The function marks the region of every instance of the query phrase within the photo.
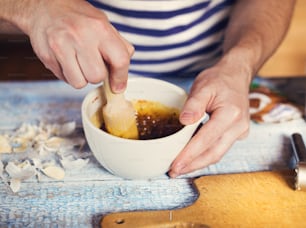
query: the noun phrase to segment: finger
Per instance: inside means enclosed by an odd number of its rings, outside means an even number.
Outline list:
[[[203,168],[216,163],[220,161],[224,155],[232,146],[236,140],[236,135],[235,133],[241,129],[237,129],[233,128],[221,137],[216,144],[210,148],[205,152],[201,154],[188,165],[183,169],[181,170],[180,174],[184,174],[192,172]],[[245,134],[245,131],[244,133],[241,134]]]
[[[53,52],[60,65],[62,69],[63,76],[67,82],[68,83],[72,86],[77,89],[82,88],[87,85],[87,81],[84,76],[77,59],[76,52],[74,49],[69,46],[62,50],[59,50],[59,48],[56,48],[57,51]]]
[[[64,78],[64,73],[63,75],[61,67],[60,65],[56,59],[57,58],[53,57],[52,60],[48,61],[49,62],[43,61],[45,67],[53,73],[57,78],[66,82],[67,82],[65,76]]]
[[[114,32],[105,39],[103,43],[108,45],[102,45],[100,49],[104,60],[108,63],[109,74],[109,78],[112,91],[116,93],[120,93],[124,91],[126,87],[128,77],[128,73],[130,61],[134,49],[133,46],[120,36],[118,32]]]
[[[191,93],[187,99],[182,109],[180,116],[180,121],[183,125],[187,125],[195,123],[197,121],[203,116],[207,106],[209,99],[210,95],[205,92],[198,92],[196,93]]]
[[[206,103],[204,99],[201,102],[201,100],[194,97],[192,97],[187,99],[186,103],[185,103],[180,115],[180,121],[183,125],[187,125],[192,124],[199,120],[204,114],[204,112],[206,109]],[[200,110],[204,110],[202,112],[198,111]]]
[[[183,170],[195,159],[208,150],[212,145],[215,141],[213,142],[205,143],[205,128],[204,130],[202,125],[202,128],[193,137],[181,152],[176,158],[172,164],[170,170],[171,170],[169,174],[171,177],[175,177],[181,174],[182,170]]]
[[[40,43],[40,45],[42,47],[38,48],[35,44],[32,45],[33,49],[37,56],[47,69],[51,71],[56,77],[64,81],[66,81],[62,72],[61,66],[60,65],[55,56],[52,52],[50,48],[47,43],[48,42],[44,42]],[[42,52],[39,50],[48,50]]]
[[[77,60],[83,75],[86,80],[90,83],[96,84],[101,82],[106,77],[108,77],[108,72],[106,67],[100,54],[97,49],[90,52],[88,48],[88,50],[82,52],[78,51],[77,58]]]
[[[59,63],[54,56],[53,58],[52,56],[53,61],[52,59],[52,64],[49,65],[45,64],[46,68],[50,70],[57,78],[67,83],[68,83],[64,75],[61,67]]]
[[[196,77],[194,82],[192,86],[188,97],[182,109],[180,116],[180,121],[183,125],[187,125],[192,124],[199,120],[204,114],[204,112],[208,112],[209,110],[208,109],[211,104],[211,101],[214,101],[216,98],[216,92],[215,94],[216,87],[213,81],[213,83],[209,82],[209,76],[207,80],[204,73]]]
[[[221,160],[223,156],[229,149],[233,144],[234,140],[235,142],[235,137],[231,136],[230,133],[226,134],[217,141],[214,146],[203,152],[186,166],[182,169],[180,170],[179,175],[190,173],[192,172],[216,163]]]
[[[210,117],[209,121],[204,124],[198,132],[191,140],[185,148],[179,155],[176,160],[179,161],[185,161],[186,163],[191,162],[194,158],[198,156],[201,151],[210,147],[233,125],[235,119],[234,114],[228,113],[224,114],[224,110],[220,108],[215,111]]]
[[[202,150],[200,154],[196,157],[188,164],[178,171],[175,169],[171,169],[170,173],[168,174],[172,177],[176,177],[176,176],[192,172],[216,163],[220,161],[226,152],[231,148],[235,141],[237,136],[237,132],[241,132],[241,128],[244,128],[242,122],[240,125],[233,128],[227,132],[220,138],[209,148]],[[249,130],[245,130],[242,134],[247,134],[245,133]]]
[[[240,137],[242,133],[248,130],[248,123],[242,120],[238,121],[235,118],[235,114],[234,117],[230,117],[230,114],[224,115],[222,110],[216,110],[211,116],[210,120],[202,126],[198,132],[190,141],[183,150],[177,157],[170,168],[176,173],[179,173],[193,161],[203,153],[203,151],[206,151],[213,147],[220,139],[223,135],[229,131],[236,133],[231,136],[234,137]],[[232,128],[233,130],[229,130]]]

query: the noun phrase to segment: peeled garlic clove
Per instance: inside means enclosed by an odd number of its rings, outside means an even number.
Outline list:
[[[76,159],[63,158],[60,160],[61,164],[65,167],[63,168],[70,169],[80,169],[87,165],[89,161],[89,159],[80,159],[82,158]]]
[[[45,141],[44,145],[45,149],[51,152],[51,151],[55,151],[54,152],[58,150],[61,146],[64,140],[63,138],[57,137],[53,137],[49,138],[49,139]]]
[[[63,136],[67,136],[73,133],[76,128],[76,122],[72,121],[74,122],[68,122],[62,125],[59,130],[58,135]]]
[[[44,168],[43,167],[42,171],[45,175],[56,180],[60,180],[64,179],[65,175],[65,171],[60,167],[56,166],[48,166]]]
[[[11,153],[12,151],[12,146],[10,144],[8,137],[4,135],[0,135],[0,153]]]

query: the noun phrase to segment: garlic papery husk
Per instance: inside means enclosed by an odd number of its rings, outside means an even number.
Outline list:
[[[89,163],[89,159],[87,158],[88,159],[79,158],[75,159],[71,154],[70,156],[64,157],[61,158],[60,161],[62,165],[65,169],[72,169],[70,170],[76,169],[80,169],[84,167]]]
[[[33,157],[35,158],[32,158],[31,160],[33,164],[33,165],[37,171],[36,174],[36,178],[37,176],[38,181],[41,181],[41,172],[38,171],[42,170],[42,166],[43,167],[41,159],[37,158]]]
[[[73,120],[72,122],[68,122],[63,124],[58,124],[46,125],[42,127],[47,131],[49,135],[64,136],[62,137],[67,136],[73,133],[76,127],[76,124]]]
[[[0,162],[0,178],[3,179],[4,179],[3,173],[4,169],[4,165],[1,159]]]
[[[12,191],[13,192],[15,193],[19,191],[21,187],[21,181],[20,179],[12,178],[9,182],[9,186]]]
[[[26,160],[20,163],[11,161],[6,165],[5,170],[8,174],[10,178],[23,180],[28,179],[36,175],[36,170],[34,166],[32,166],[28,160]]]
[[[63,124],[47,124],[39,121],[39,124],[33,125],[24,123],[19,128],[9,132],[0,134],[0,155],[4,156],[0,161],[0,184],[2,179],[4,184],[14,192],[18,192],[24,180],[34,177],[37,181],[42,181],[46,176],[55,180],[64,180],[66,170],[73,169],[80,169],[87,165],[90,160],[91,152],[84,152],[82,148],[86,145],[86,141],[84,137],[79,135],[80,132],[74,132],[76,129],[76,122],[67,122]],[[8,153],[10,154],[1,154],[1,145],[2,147],[2,152]]]

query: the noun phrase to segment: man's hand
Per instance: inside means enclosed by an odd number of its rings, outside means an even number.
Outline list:
[[[189,97],[181,113],[180,119],[183,124],[190,124],[198,120],[207,111],[210,115],[210,119],[201,128],[179,155],[173,163],[169,174],[172,178],[182,174],[188,173],[215,163],[219,161],[237,139],[243,138],[247,136],[249,128],[249,116],[248,107],[249,109],[248,92],[250,75],[240,75],[244,72],[238,72],[219,62],[215,67],[202,72],[196,79],[191,90]]]
[[[246,136],[249,128],[249,103],[248,99],[249,85],[253,77],[264,63],[275,50],[284,37],[290,23],[290,19],[294,8],[295,0],[290,0],[281,2],[277,0],[269,0],[265,1],[255,0],[251,1],[237,0],[232,11],[228,27],[225,33],[223,48],[223,55],[220,61],[213,67],[200,73],[194,83],[189,97],[183,110],[181,117],[181,123],[186,124],[195,122],[206,110],[210,115],[210,119],[198,132],[178,156],[172,165],[169,175],[175,177],[178,175],[188,173],[198,169],[203,168],[211,164],[218,162],[235,141]]]
[[[34,51],[47,68],[51,70],[57,77],[65,81],[76,88],[82,88],[88,83],[100,83],[104,78],[109,76],[113,92],[121,92],[125,89],[127,80],[129,63],[134,50],[133,46],[128,43],[112,26],[104,13],[83,0],[58,0],[46,1],[30,0],[26,1],[15,2],[11,7],[11,15],[8,17],[25,33],[29,36]],[[5,4],[9,5],[11,1],[6,1]]]

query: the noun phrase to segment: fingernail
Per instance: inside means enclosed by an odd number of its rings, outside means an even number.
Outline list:
[[[126,83],[119,83],[118,85],[117,83],[114,89],[115,91],[113,92],[117,93],[121,93],[124,92],[124,91],[126,87]]]
[[[179,176],[179,174],[171,170],[170,170],[168,174],[171,178],[177,178],[175,177]]]
[[[184,122],[184,123],[186,122],[190,123],[189,122],[193,121],[194,116],[193,112],[185,111],[183,111],[180,116],[180,120]]]
[[[172,169],[178,176],[181,172],[186,166],[184,163],[177,163]]]

